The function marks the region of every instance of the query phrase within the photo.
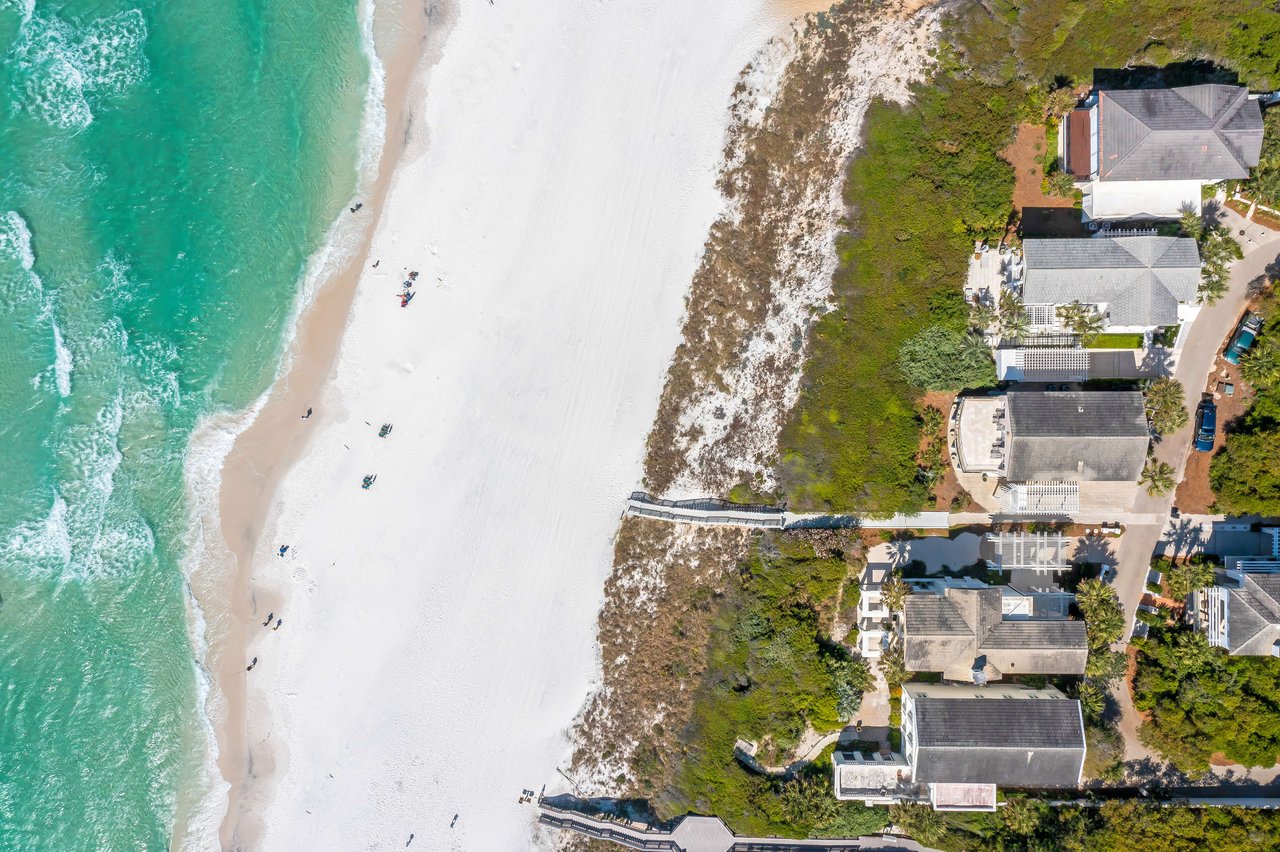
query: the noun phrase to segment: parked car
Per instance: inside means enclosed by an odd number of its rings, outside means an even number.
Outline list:
[[[1239,364],[1241,358],[1253,345],[1261,329],[1262,323],[1262,317],[1254,313],[1246,313],[1226,349],[1224,355],[1225,360],[1232,364]]]
[[[1198,451],[1209,452],[1213,450],[1216,434],[1216,405],[1212,400],[1207,398],[1202,400],[1196,411],[1194,449]]]

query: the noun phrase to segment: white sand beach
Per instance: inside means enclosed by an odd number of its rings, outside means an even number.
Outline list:
[[[282,417],[311,434],[280,483],[256,543],[246,604],[259,624],[270,608],[284,621],[279,631],[255,628],[246,655],[260,659],[247,683],[247,753],[222,755],[247,767],[230,828],[240,846],[253,849],[403,848],[413,833],[412,849],[513,850],[538,846],[532,805],[516,803],[522,789],[567,789],[555,770],[568,759],[568,730],[598,675],[594,629],[622,502],[639,480],[644,444],[679,331],[682,299],[721,201],[715,186],[731,92],[742,69],[800,8],[761,0],[614,3],[549,0],[534,4],[465,2],[436,62],[410,90],[408,136],[379,219],[333,368],[305,424],[286,411]],[[409,270],[418,271],[415,299],[402,310],[398,295]]]

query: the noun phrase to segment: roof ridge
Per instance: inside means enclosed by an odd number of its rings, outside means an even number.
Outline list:
[[[1207,113],[1184,93],[1188,90],[1202,86],[1209,86],[1215,84],[1197,84],[1197,85],[1177,87],[1172,87],[1168,90],[1174,93],[1182,100],[1206,118],[1213,120],[1213,116]]]
[[[1225,106],[1222,110],[1220,115],[1214,120],[1213,127],[1214,132],[1221,139],[1223,135],[1223,126],[1239,112],[1239,106],[1242,99],[1247,99],[1249,93],[1247,87],[1237,87],[1233,97]]]
[[[1112,173],[1138,150],[1150,136],[1152,132],[1151,128],[1143,121],[1131,112],[1126,109],[1112,97],[1106,97],[1107,93],[1104,89],[1099,95],[1099,113],[1098,117],[1099,147],[1099,170],[1105,169],[1102,156],[1104,141],[1103,134],[1105,126],[1105,119],[1103,113],[1104,103],[1108,103],[1118,109],[1133,120],[1146,131],[1140,139],[1132,145],[1129,151],[1100,176],[1104,177]]]

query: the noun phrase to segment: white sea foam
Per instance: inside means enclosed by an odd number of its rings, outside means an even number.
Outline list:
[[[203,789],[185,820],[184,836],[176,839],[183,848],[217,848],[229,786],[217,767],[219,751],[214,726],[226,713],[226,701],[209,669],[209,632],[221,629],[219,613],[212,624],[191,587],[191,577],[200,568],[212,568],[219,577],[232,561],[222,537],[218,501],[221,489],[222,467],[238,436],[256,419],[269,398],[269,388],[241,412],[216,412],[203,419],[189,440],[184,469],[190,516],[182,565],[187,582],[188,619],[200,705],[205,709],[201,721],[209,755],[198,780]],[[385,67],[378,55],[373,31],[375,6],[373,0],[360,0],[361,44],[370,67],[357,154],[357,186],[352,200],[365,196],[376,182],[386,134],[385,89]],[[284,348],[272,385],[289,370],[299,317],[314,298],[322,283],[341,269],[361,247],[365,227],[363,218],[339,216],[330,226],[322,246],[309,258],[286,326]]]
[[[0,7],[7,7],[19,9],[22,14],[22,21],[24,24],[30,20],[34,12],[35,4],[35,0],[0,0]]]
[[[32,247],[32,234],[26,221],[17,211],[7,211],[0,219],[0,253],[11,258],[18,259],[24,268],[29,271],[33,269],[35,259]]]
[[[73,362],[71,354],[64,343],[60,328],[54,321],[52,326],[55,350],[55,361],[54,368],[56,384],[59,394],[63,399],[71,394],[71,375],[73,367]]]
[[[135,283],[130,276],[131,271],[127,263],[118,257],[113,251],[109,251],[99,267],[99,272],[106,272],[109,277],[109,282],[96,291],[97,297],[107,299],[115,305],[124,305],[133,301],[137,289]]]
[[[7,61],[14,70],[15,85],[20,87],[20,102],[26,110],[55,126],[70,129],[83,129],[93,121],[93,102],[118,97],[147,75],[148,65],[143,47],[147,36],[145,19],[140,10],[134,9],[92,21],[80,29],[61,19],[27,14]]]
[[[95,21],[86,27],[75,43],[74,63],[81,73],[85,90],[101,97],[118,97],[146,76],[149,67],[143,49],[147,36],[146,22],[141,10],[133,9]]]
[[[62,573],[71,562],[71,540],[67,522],[68,505],[61,495],[55,492],[50,509],[42,519],[30,521],[18,526],[0,549],[0,560],[11,570],[49,577]]]

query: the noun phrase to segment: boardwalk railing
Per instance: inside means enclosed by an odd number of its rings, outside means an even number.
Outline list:
[[[627,502],[627,514],[674,522],[755,527],[780,529],[785,526],[785,507],[776,507],[759,504],[740,504],[713,498],[677,501],[654,498],[644,492],[632,492]]]
[[[774,837],[740,837],[733,834],[719,818],[691,815],[680,818],[669,828],[658,829],[613,821],[551,804],[546,798],[539,801],[539,823],[613,842],[630,849],[660,852],[840,852],[886,850],[921,852],[923,848],[909,839],[880,835],[852,838],[794,839]],[[555,797],[561,802],[568,797]]]
[[[642,491],[632,492],[627,502],[626,514],[678,523],[777,529],[843,529],[859,527],[893,529],[949,529],[949,515],[945,512],[924,512],[911,515],[896,515],[886,519],[848,514],[806,514],[788,512],[785,507],[760,504],[743,504],[715,498],[704,498],[678,501],[655,498]]]

